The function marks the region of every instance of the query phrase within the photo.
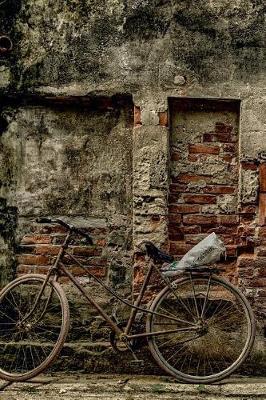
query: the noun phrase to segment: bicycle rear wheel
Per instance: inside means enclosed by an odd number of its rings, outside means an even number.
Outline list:
[[[36,305],[36,301],[45,281],[45,276],[32,274],[17,278],[6,286],[0,293],[0,378],[11,381],[23,381],[34,377],[47,368],[57,356],[63,345],[69,328],[69,309],[67,300],[61,286],[56,282],[48,281],[39,300]]]
[[[218,277],[195,275],[172,283],[172,289],[167,287],[161,291],[155,299],[150,310],[158,314],[150,314],[147,319],[147,333],[158,333],[148,338],[149,347],[154,358],[165,371],[183,382],[196,383],[211,383],[223,379],[237,369],[247,357],[253,345],[255,334],[255,322],[252,310],[248,302],[242,293],[228,282]]]

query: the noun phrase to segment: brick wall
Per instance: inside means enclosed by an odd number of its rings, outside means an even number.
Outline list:
[[[243,233],[247,232],[253,235],[253,239],[249,245],[249,248],[254,247],[254,253],[247,251],[240,255],[237,262],[239,279],[239,284],[245,291],[252,303],[252,306],[258,317],[259,325],[265,325],[266,305],[266,266],[266,209],[265,204],[266,182],[266,165],[263,161],[258,163],[259,159],[255,162],[244,163],[244,170],[255,171],[259,178],[258,193],[257,199],[253,203],[243,208],[247,210],[257,209],[257,219],[252,221],[252,214],[241,214],[242,222],[242,227]]]
[[[236,258],[240,242],[239,227],[250,214],[254,217],[255,208],[245,208],[243,214],[239,213],[238,189],[239,183],[238,130],[238,113],[237,104],[231,103],[222,104],[215,101],[195,101],[175,101],[170,109],[171,117],[170,177],[169,204],[169,230],[170,250],[172,254],[179,258],[208,234],[214,231],[219,235],[226,245],[228,257]],[[236,275],[236,271],[228,259],[227,266],[229,275]]]
[[[56,225],[32,224],[31,228],[32,232],[25,235],[22,239],[18,247],[17,262],[17,275],[28,273],[46,273],[48,269],[54,262],[61,246],[66,236],[66,228]],[[105,277],[107,274],[107,259],[105,254],[106,242],[108,232],[108,228],[88,228],[83,230],[93,236],[94,245],[90,246],[82,245],[81,240],[77,235],[73,236],[73,240],[68,250],[69,253],[74,255],[85,267],[98,277]],[[75,275],[82,276],[86,273],[78,266],[66,255],[64,259],[64,264],[68,266],[69,271]]]
[[[93,226],[89,227],[90,222],[90,218],[86,218],[86,228],[82,227],[83,231],[88,233],[93,239],[93,246],[81,243],[82,238],[77,235],[73,235],[73,239],[68,249],[69,253],[74,255],[85,267],[85,270],[88,270],[96,276],[106,281],[112,286],[120,287],[125,285],[130,289],[130,282],[131,254],[130,250],[131,242],[130,230],[126,229],[124,226],[110,225],[103,224],[102,220],[98,220],[98,227],[94,218]],[[42,224],[31,223],[26,234],[22,238],[17,248],[17,277],[26,273],[38,273],[45,274],[54,262],[66,235],[66,229],[58,225]],[[74,276],[78,276],[80,281],[86,281],[88,277],[87,273],[66,255],[63,260],[68,269]],[[67,282],[67,278],[61,278],[61,282]]]
[[[244,153],[239,160],[238,125],[238,108],[236,104],[202,101],[175,101],[170,106],[171,127],[170,154],[169,221],[169,231],[170,251],[178,259],[208,234],[214,231],[221,237],[227,248],[227,260],[221,263],[227,277],[241,288],[249,298],[258,318],[259,323],[263,325],[265,320],[266,304],[266,268],[266,165],[260,157],[247,159]]]

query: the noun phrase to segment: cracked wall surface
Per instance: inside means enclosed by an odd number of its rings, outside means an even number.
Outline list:
[[[45,226],[42,232],[34,223],[34,217],[43,214],[63,215],[78,218],[79,223],[95,236],[99,247],[91,257],[106,280],[124,286],[126,297],[130,296],[130,278],[134,276],[133,293],[142,281],[145,262],[137,259],[132,271],[132,251],[140,241],[149,240],[180,257],[187,248],[178,238],[181,218],[185,218],[188,238],[193,245],[207,233],[201,229],[192,233],[194,226],[203,226],[207,213],[209,229],[217,228],[218,221],[213,216],[219,211],[236,238],[226,267],[229,276],[248,294],[262,327],[265,310],[265,269],[261,265],[266,259],[265,223],[266,207],[265,168],[266,150],[265,3],[253,0],[239,0],[234,3],[228,0],[175,1],[171,0],[80,0],[20,0],[7,0],[0,4],[0,17],[3,33],[9,35],[13,42],[13,51],[0,54],[0,93],[1,99],[0,138],[0,193],[10,207],[18,207],[18,221],[16,229],[17,244],[18,260],[19,272],[46,270],[56,253],[62,234]],[[211,99],[218,108],[222,99],[238,105],[237,113],[227,123],[234,126],[234,138],[228,142],[217,139],[219,118],[211,121],[204,110],[204,99]],[[202,215],[198,222],[176,208],[169,219],[169,208],[174,195],[171,175],[177,178],[175,185],[184,191],[184,184],[194,193],[212,196],[199,198]],[[178,105],[173,99],[202,101],[203,108],[198,110],[197,122],[202,128],[199,138],[193,119],[188,117],[185,122],[189,129],[184,136],[179,131],[178,149],[174,150],[172,139],[174,115],[180,115]],[[215,186],[219,185],[223,174],[227,188],[224,193],[204,193],[207,182],[193,181],[192,175],[206,173],[206,164]],[[199,207],[191,199],[182,197],[195,212]],[[131,100],[113,100],[115,96],[123,96]],[[183,160],[187,149],[189,154],[189,162]],[[84,257],[85,249],[79,249],[80,257]],[[12,271],[14,261],[6,261]],[[180,244],[171,247],[173,240]],[[103,259],[98,255],[103,250]]]

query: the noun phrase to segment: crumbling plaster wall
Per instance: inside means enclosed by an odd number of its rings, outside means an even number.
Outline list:
[[[132,147],[123,141],[117,129],[116,141],[106,143],[104,151],[109,146],[118,146],[117,156],[123,154],[126,147],[132,154],[132,169],[120,171],[117,158],[110,167],[110,174],[114,173],[113,164],[120,175],[132,173],[132,194],[128,189],[126,198],[131,204],[128,208],[118,202],[108,209],[108,218],[119,214],[122,228],[115,233],[107,232],[106,225],[99,227],[96,236],[101,248],[107,235],[107,244],[116,249],[125,248],[126,233],[133,227],[133,240],[135,244],[144,238],[153,240],[161,246],[168,246],[169,136],[169,125],[167,115],[169,97],[215,98],[241,99],[239,137],[239,192],[238,201],[243,205],[258,204],[258,165],[266,148],[266,100],[265,5],[263,1],[248,0],[114,0],[6,0],[0,7],[0,21],[3,33],[9,34],[14,44],[14,50],[9,54],[0,55],[0,98],[34,95],[39,99],[100,96],[111,96],[118,93],[127,93],[133,96],[134,105],[134,129],[128,128],[127,133],[132,136]],[[16,154],[16,134],[13,128],[16,123],[28,124],[32,131],[28,141],[31,154],[41,155],[45,148],[37,142],[45,137],[43,145],[54,149],[54,144],[49,136],[57,118],[54,109],[24,108],[13,114],[3,113],[4,119],[0,121],[2,140],[6,147],[13,146],[8,155],[2,153],[1,158]],[[262,257],[254,262],[253,255],[239,260],[240,280],[247,288],[262,316],[265,309],[265,248],[257,252]],[[32,246],[34,253],[45,247],[45,240],[49,240],[50,249],[53,253],[62,232],[49,231],[50,227],[38,228],[25,239],[23,246]],[[88,199],[78,199],[73,205],[77,212],[82,203],[93,214],[103,215],[107,209],[100,209],[97,195],[89,206]],[[1,189],[10,206],[19,199],[23,201],[23,190],[16,195],[11,186]],[[121,282],[120,274],[122,263],[118,260],[108,274],[117,282]],[[35,137],[39,131],[32,121],[36,121],[46,128],[41,136]],[[31,170],[25,178],[29,184],[35,185],[35,179]],[[40,211],[51,211],[42,195]],[[0,174],[11,174],[8,164],[4,163]],[[5,239],[4,248],[12,248],[14,239]],[[140,269],[136,267],[135,282],[142,279]],[[79,120],[81,127],[91,123],[88,117],[85,122],[81,116]],[[54,179],[42,170],[43,180]],[[84,174],[96,174],[84,165]],[[63,202],[67,214],[71,213],[70,206]],[[20,259],[22,274],[25,260],[22,255]],[[23,229],[23,221],[19,217],[19,231]],[[105,271],[105,265],[99,265],[98,272]],[[22,155],[18,155],[11,168],[17,163]],[[31,212],[38,214],[35,203]],[[35,193],[34,203],[38,200],[38,189]],[[258,228],[266,238],[265,228]],[[68,178],[66,170],[62,170],[63,177]],[[55,173],[54,184],[60,183]],[[18,126],[18,136],[23,134]],[[121,257],[115,254],[115,261]],[[67,114],[65,122],[71,118]],[[55,157],[60,157],[60,150]],[[255,219],[252,224],[257,227]]]
[[[264,19],[265,5],[261,2],[241,0],[235,4],[229,1],[169,1],[165,0],[141,1],[136,0],[126,1],[119,0],[93,1],[38,1],[24,0],[10,10],[6,1],[6,15],[12,15],[12,22],[7,27],[14,41],[14,54],[1,60],[2,82],[6,82],[4,91],[36,92],[41,96],[48,95],[81,96],[91,94],[129,92],[133,94],[135,103],[141,110],[141,124],[138,128],[138,136],[151,134],[151,142],[155,125],[159,125],[158,113],[167,110],[167,96],[216,97],[241,99],[240,159],[256,159],[259,152],[266,150],[266,145],[263,139],[265,132],[265,51]],[[246,202],[246,188],[254,197],[257,182],[253,172],[241,172],[242,197]],[[168,135],[164,127],[158,128],[163,138]],[[153,157],[158,158],[156,149]]]
[[[1,94],[26,94],[33,93],[41,97],[107,95],[118,93],[132,93],[135,106],[133,137],[133,238],[135,243],[144,238],[155,240],[159,245],[167,245],[168,234],[167,221],[169,131],[167,117],[168,97],[228,98],[241,100],[239,138],[240,142],[239,159],[246,167],[240,167],[239,204],[258,204],[258,165],[260,161],[260,154],[266,151],[266,136],[265,19],[265,3],[253,0],[240,0],[233,2],[226,0],[175,1],[171,0],[107,0],[103,1],[79,0],[24,0],[16,3],[7,1],[1,17],[11,16],[5,28],[14,41],[14,50],[9,56],[1,56],[0,63]],[[265,278],[262,274],[261,291],[263,297]]]

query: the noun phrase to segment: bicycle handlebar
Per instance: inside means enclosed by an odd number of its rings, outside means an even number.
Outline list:
[[[68,229],[73,231],[78,234],[84,237],[85,237],[89,244],[93,245],[93,241],[91,237],[86,233],[81,230],[81,229],[69,224],[62,220],[57,218],[56,219],[52,219],[47,217],[39,217],[41,218],[37,218],[36,221],[38,223],[56,223],[61,225]]]

